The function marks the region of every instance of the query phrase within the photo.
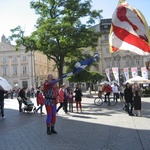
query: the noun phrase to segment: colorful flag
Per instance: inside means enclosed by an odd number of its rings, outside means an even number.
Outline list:
[[[61,78],[65,78],[69,76],[73,76],[72,75],[77,73],[81,71],[86,67],[90,65],[95,61],[97,61],[99,57],[98,54],[95,54],[94,57],[93,57],[83,60],[80,61],[75,64],[74,67],[73,71],[62,76]]]
[[[109,69],[106,69],[105,72],[107,77],[109,81],[110,82],[111,82]]]
[[[143,78],[148,79],[148,69],[147,71],[146,67],[141,67],[141,73]]]
[[[138,76],[138,72],[137,67],[132,67],[134,68],[131,68],[132,77],[134,77]]]
[[[148,25],[144,17],[140,11],[135,8],[131,7],[126,1],[124,2],[120,1],[118,4],[118,6],[113,14],[112,18],[112,22],[109,37],[110,51],[113,52],[115,52],[119,50],[123,50],[130,51],[136,53],[140,55],[149,55],[150,53],[150,44],[149,46],[150,40],[150,34],[149,30]]]
[[[112,68],[113,76],[114,74],[115,79],[118,83],[119,85],[119,74],[118,67],[114,67],[116,68]]]
[[[127,68],[123,68],[123,70],[126,80],[129,80],[129,69]]]

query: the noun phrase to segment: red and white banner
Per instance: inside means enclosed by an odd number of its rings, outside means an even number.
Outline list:
[[[123,68],[123,70],[126,80],[129,80],[129,69],[127,68]]]
[[[106,69],[105,72],[107,77],[109,81],[110,82],[111,82],[110,78],[110,74],[109,69]]]
[[[143,78],[148,79],[148,69],[147,71],[146,67],[141,67],[141,73]]]
[[[118,6],[114,12],[112,18],[112,23],[109,36],[110,51],[112,52],[116,52],[117,50],[121,50],[130,51],[136,53],[140,55],[150,55],[150,44],[149,46],[150,41],[149,30],[148,25],[144,17],[139,10],[136,9],[132,7],[125,1],[118,5]]]
[[[114,67],[113,69],[112,67],[112,70],[115,80],[118,81],[118,85],[119,83],[119,74],[118,67]]]
[[[131,68],[132,77],[136,77],[138,74],[138,72],[137,67],[132,67],[134,68]]]

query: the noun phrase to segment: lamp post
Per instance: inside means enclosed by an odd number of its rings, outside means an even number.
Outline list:
[[[121,66],[120,63],[121,59],[121,55],[118,59],[118,72],[119,76],[118,80],[119,84],[124,81],[122,81]]]
[[[118,75],[119,73],[118,82],[120,86],[120,57],[118,60]]]

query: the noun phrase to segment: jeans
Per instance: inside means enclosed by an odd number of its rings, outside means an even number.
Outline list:
[[[105,95],[105,102],[107,102],[106,98],[107,100],[108,98],[108,104],[110,104],[110,100],[109,95],[110,97],[110,92],[107,92]]]

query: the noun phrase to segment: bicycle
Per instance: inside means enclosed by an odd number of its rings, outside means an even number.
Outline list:
[[[97,106],[101,106],[105,101],[105,97],[103,96],[99,96],[94,99],[94,104]],[[113,97],[110,97],[110,104],[107,105],[114,106],[118,103],[117,102]],[[105,102],[108,103],[108,101]]]

